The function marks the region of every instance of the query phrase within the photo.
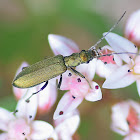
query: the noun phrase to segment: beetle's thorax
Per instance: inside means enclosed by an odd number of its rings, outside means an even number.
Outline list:
[[[89,63],[93,58],[97,57],[97,52],[95,50],[91,50],[85,51],[87,50],[83,50],[79,53],[73,53],[72,55],[64,57],[65,65],[68,67],[75,67],[83,63]]]

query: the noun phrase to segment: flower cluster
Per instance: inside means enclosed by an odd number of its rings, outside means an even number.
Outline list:
[[[0,134],[0,139],[3,140],[8,140],[12,139],[17,140],[47,140],[51,139],[58,140],[71,140],[73,135],[77,129],[79,125],[80,121],[80,118],[78,110],[73,110],[75,111],[70,112],[62,118],[58,119],[54,122],[56,124],[53,126],[45,121],[35,120],[34,120],[38,110],[41,109],[42,112],[42,108],[39,105],[38,99],[40,95],[36,96],[33,96],[31,102],[28,103],[24,101],[33,93],[39,90],[35,87],[26,90],[20,89],[19,90],[14,88],[15,94],[15,95],[19,95],[20,92],[22,95],[21,99],[19,100],[15,111],[14,112],[10,112],[2,108],[0,108],[0,129],[4,133]],[[47,101],[52,98],[46,96],[46,103],[43,105],[51,103],[51,101]],[[50,108],[46,108],[46,111],[48,111],[47,109],[51,109]],[[27,63],[23,63],[23,65],[25,64]]]
[[[50,108],[54,105],[57,97],[57,91],[56,80],[60,80],[60,76],[54,78],[50,80],[46,88],[40,91],[40,93],[32,97],[29,103],[25,102],[26,99],[38,91],[43,87],[44,83],[28,89],[20,89],[13,86],[13,91],[15,96],[17,100],[19,100],[15,111],[12,113],[0,107],[0,130],[4,131],[0,135],[0,139],[5,140],[13,139],[18,140],[29,140],[34,139],[38,140],[43,139],[50,140],[48,139],[60,140],[71,140],[73,135],[77,129],[80,122],[80,118],[78,110],[76,109],[81,103],[84,99],[88,101],[94,102],[102,99],[102,93],[99,85],[95,82],[93,80],[95,73],[101,77],[106,79],[102,86],[103,88],[112,89],[123,88],[130,85],[136,81],[139,95],[140,95],[140,57],[139,52],[137,48],[131,41],[138,45],[140,44],[140,34],[138,30],[140,27],[138,23],[140,18],[140,11],[136,11],[130,18],[126,26],[125,35],[128,39],[120,36],[114,33],[109,33],[105,38],[109,45],[107,45],[98,50],[98,57],[96,57],[87,64],[81,64],[74,69],[79,72],[87,78],[83,78],[73,72],[69,69],[63,74],[62,83],[59,89],[67,91],[62,97],[59,102],[53,116],[54,122],[54,126],[44,121],[40,121],[34,120],[36,115],[40,115],[49,112]],[[126,136],[124,140],[129,140],[131,139],[136,140],[140,139],[140,105],[132,101],[127,101],[116,104],[112,108],[112,125],[111,127],[114,131]],[[55,55],[59,55],[68,56],[74,53],[78,53],[79,49],[75,42],[63,36],[50,34],[48,37],[49,43]],[[23,69],[29,65],[25,62],[23,62],[17,71],[16,76]]]
[[[21,98],[18,103],[15,111],[13,112],[12,113],[2,108],[0,108],[0,130],[4,131],[2,132],[4,133],[0,134],[0,139],[3,140],[8,140],[12,139],[17,140],[25,140],[25,139],[30,140],[37,139],[35,140],[45,139],[50,137],[54,130],[52,126],[48,123],[43,121],[37,120],[34,121],[37,111],[38,104],[37,103],[37,96],[35,96],[32,98],[32,102],[28,103],[25,103],[25,99],[28,98],[26,97],[32,94],[32,92],[35,92],[36,90],[36,89],[34,88],[26,90],[26,95]]]
[[[124,136],[127,136],[123,139],[126,140],[138,140],[140,137],[140,104],[135,102],[131,100],[127,101],[124,101],[114,105],[112,108],[112,124],[111,126],[112,130]]]
[[[140,55],[138,50],[136,46],[137,45],[139,46],[140,44],[140,34],[139,30],[140,26],[139,22],[140,20],[140,10],[138,10],[131,15],[127,22],[125,29],[125,38],[113,33],[110,33],[106,38],[107,41],[113,49],[114,51],[119,53],[122,52],[128,52],[128,53],[120,55],[121,59],[126,63],[115,70],[115,74],[113,73],[108,77],[106,79],[102,87],[105,88],[110,89],[123,88],[130,85],[131,84],[136,81],[137,87],[138,92],[140,97]],[[114,105],[112,108],[112,124],[111,126],[112,130],[124,136],[125,136],[124,140],[139,140],[140,138],[140,104],[130,100],[127,101],[123,101]],[[133,43],[137,44],[135,45]]]

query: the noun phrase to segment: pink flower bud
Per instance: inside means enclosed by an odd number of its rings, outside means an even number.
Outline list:
[[[137,10],[137,11],[131,14],[126,23],[125,30],[125,32],[124,33],[126,38],[127,38],[135,44],[135,45],[140,46],[140,10]]]

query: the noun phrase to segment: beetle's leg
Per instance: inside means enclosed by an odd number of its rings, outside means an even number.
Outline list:
[[[91,88],[92,88],[89,82],[83,74],[82,76],[82,74],[71,67],[70,68],[71,70],[78,75],[83,78],[87,81],[90,87]]]
[[[48,81],[46,81],[46,82],[43,86],[42,88],[41,86],[41,89],[34,93],[32,93],[32,95],[25,100],[27,103],[30,102],[30,98],[34,95],[38,93],[44,89],[48,84]]]
[[[60,88],[62,81],[62,75],[61,73],[60,78],[57,88],[60,89]]]

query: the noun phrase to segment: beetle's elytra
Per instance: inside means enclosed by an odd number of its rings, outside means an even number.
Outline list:
[[[58,56],[47,58],[49,59],[45,59],[34,64],[30,66],[23,69],[16,77],[13,82],[13,86],[20,88],[27,88],[32,87],[41,83],[49,80],[63,73],[67,70],[67,67],[65,66],[64,59],[62,55],[56,55]]]

